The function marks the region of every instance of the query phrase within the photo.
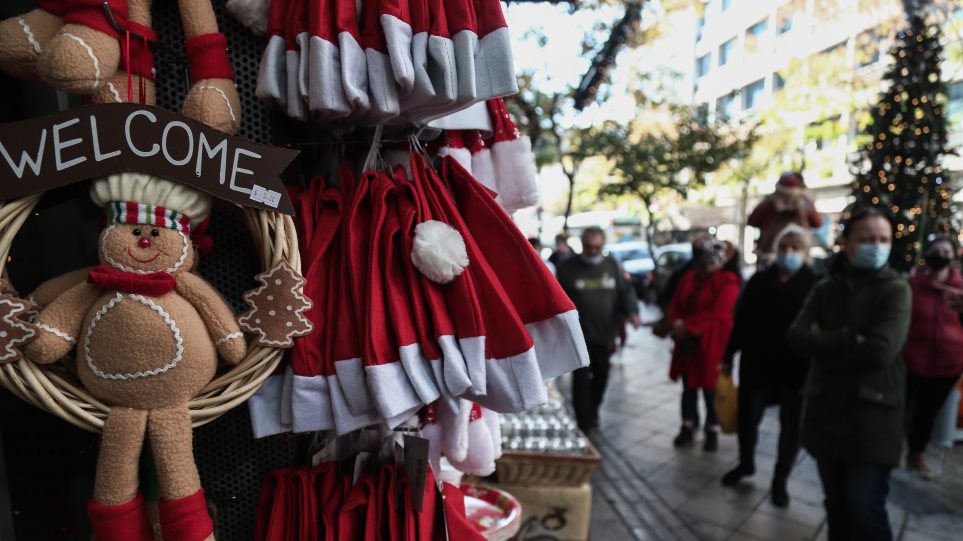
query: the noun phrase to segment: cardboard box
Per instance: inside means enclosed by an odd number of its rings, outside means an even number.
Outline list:
[[[592,497],[592,487],[587,483],[577,487],[492,483],[485,483],[507,492],[519,500],[522,508],[522,526],[517,539],[527,539],[542,534],[548,534],[562,541],[586,541],[589,537]]]

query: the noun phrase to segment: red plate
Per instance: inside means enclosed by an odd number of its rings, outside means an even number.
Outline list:
[[[504,491],[486,486],[465,483],[460,486],[461,491],[465,494],[466,515],[470,523],[490,541],[506,541],[515,535],[521,526],[522,512],[521,506],[517,499]]]

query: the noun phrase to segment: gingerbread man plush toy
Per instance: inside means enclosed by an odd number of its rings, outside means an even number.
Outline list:
[[[204,219],[212,206],[209,197],[188,187],[148,175],[125,173],[92,182],[91,198],[107,210],[108,222],[100,238],[100,265],[90,272],[86,281],[67,289],[42,310],[37,319],[38,337],[26,348],[26,355],[36,363],[52,363],[66,356],[75,346],[78,376],[90,394],[112,407],[104,426],[93,495],[89,513],[96,541],[151,541],[153,537],[143,497],[138,492],[138,463],[145,436],[149,439],[161,489],[159,520],[165,541],[213,539],[213,529],[192,453],[192,430],[188,402],[214,378],[219,358],[236,365],[245,357],[247,345],[229,306],[210,285],[191,271],[196,260],[189,229]]]

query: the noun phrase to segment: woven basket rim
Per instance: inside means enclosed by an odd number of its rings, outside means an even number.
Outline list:
[[[63,369],[61,361],[47,366],[37,364],[27,359],[0,365],[0,384],[18,397],[30,404],[55,415],[80,428],[100,433],[110,408],[89,394],[76,376]],[[262,346],[249,340],[247,355],[239,364],[218,375],[190,401],[189,408],[194,427],[209,423],[247,400],[276,369],[284,354],[283,349]],[[262,269],[267,270],[285,259],[296,271],[301,272],[301,263],[294,223],[291,217],[280,213],[245,207],[241,210],[254,239]],[[42,193],[0,203],[0,274],[4,274],[12,242],[21,227],[42,197]]]

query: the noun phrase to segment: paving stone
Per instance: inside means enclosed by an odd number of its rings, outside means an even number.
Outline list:
[[[786,541],[808,541],[816,536],[819,525],[804,525],[760,512],[756,512],[751,516],[739,527],[738,532],[763,539]]]

